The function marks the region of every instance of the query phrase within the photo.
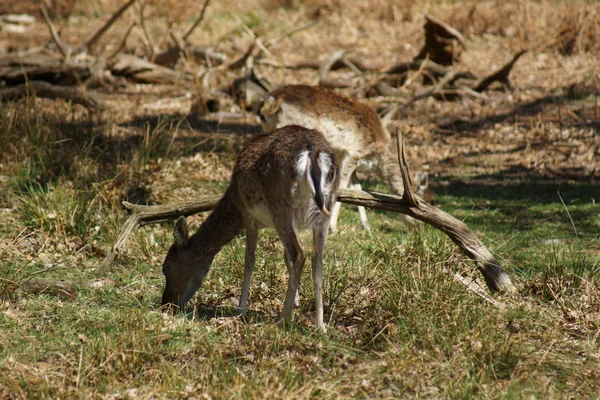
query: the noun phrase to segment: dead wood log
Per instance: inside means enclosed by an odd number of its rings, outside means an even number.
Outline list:
[[[38,97],[42,98],[57,99],[63,99],[74,103],[83,105],[89,109],[100,109],[104,108],[104,103],[94,94],[86,90],[67,86],[53,85],[43,81],[33,81],[16,86],[0,89],[0,100],[5,101],[11,101],[29,96],[33,94]]]
[[[499,82],[507,86],[511,91],[514,88],[509,79],[509,75],[512,69],[516,62],[521,56],[528,51],[524,49],[514,55],[510,61],[497,71],[486,77],[481,80],[473,89],[473,90],[477,92],[481,92],[488,88],[493,82]]]
[[[123,54],[119,54],[108,62],[108,67],[114,76],[122,76],[135,81],[145,83],[173,83],[184,80],[191,80],[190,74],[184,74],[173,70],[139,58],[131,55]]]
[[[427,57],[431,60],[441,65],[451,65],[458,59],[462,50],[455,45],[455,41],[459,43],[462,49],[466,48],[464,39],[461,33],[453,27],[430,15],[425,15],[426,21],[424,26],[425,32],[425,44],[415,59],[423,59]]]
[[[198,200],[174,205],[165,205],[145,206],[137,205],[124,201],[123,205],[131,214],[121,229],[116,241],[112,248],[109,252],[96,272],[96,275],[101,276],[114,261],[117,256],[122,250],[130,237],[140,226],[151,223],[175,219],[182,215],[189,216],[200,212],[212,210],[222,196],[220,195],[207,196]]]
[[[449,82],[451,84],[458,79],[465,79],[474,80],[478,78],[470,72],[466,71],[453,71],[449,68],[441,65],[433,61],[426,58],[423,59],[419,58],[409,62],[403,62],[395,65],[386,70],[386,74],[393,76],[396,75],[401,77],[412,71],[421,71],[426,72],[431,79],[437,79],[445,76],[452,71],[455,75],[453,81]],[[391,80],[387,80],[388,84]]]
[[[350,189],[339,189],[337,200],[343,203],[358,205],[380,210],[404,213],[431,225],[447,234],[468,256],[477,262],[488,288],[492,291],[502,290],[511,292],[515,290],[508,275],[503,270],[497,261],[474,233],[461,221],[415,197],[415,206],[406,205],[406,200],[398,196]],[[187,216],[213,209],[222,196],[219,195],[204,197],[198,200],[174,205],[144,206],[123,202],[124,206],[131,214],[123,226],[113,247],[96,271],[97,276],[103,275],[126,245],[127,241],[140,226],[160,221],[173,220],[182,215]],[[467,286],[472,284],[466,282],[464,278],[461,282]]]
[[[6,54],[0,56],[0,81],[4,81],[9,86],[16,85],[24,83],[29,80],[41,80],[55,84],[69,85],[81,83],[88,79],[92,73],[92,61],[75,62],[71,60],[64,61],[60,55],[50,54],[40,51],[26,53]]]
[[[347,55],[344,59],[340,59],[332,64],[330,70],[338,70],[344,68],[348,68],[348,63],[350,63],[362,72],[376,72],[382,70],[383,66],[382,64],[370,61],[355,55]],[[259,59],[255,61],[259,64],[267,65],[279,68],[294,69],[314,69],[318,70],[321,66],[323,62],[318,60],[306,60],[293,63],[282,64],[269,59]]]
[[[465,223],[428,204],[413,193],[403,149],[399,153],[400,166],[404,181],[405,192],[402,198],[397,196],[349,189],[338,189],[337,201],[345,203],[363,206],[376,209],[403,213],[428,224],[442,231],[470,257],[474,260],[482,273],[487,286],[492,291],[502,290],[511,292],[516,291],[507,273],[501,268],[499,263],[481,241],[468,227]],[[101,276],[112,263],[129,238],[140,225],[177,218],[182,215],[187,216],[214,208],[221,196],[208,196],[196,201],[174,205],[146,206],[134,205],[126,202],[122,204],[132,213],[125,223],[113,247],[95,273]]]

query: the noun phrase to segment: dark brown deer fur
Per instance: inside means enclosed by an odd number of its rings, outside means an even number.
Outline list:
[[[230,185],[220,202],[194,235],[188,238],[188,228],[184,217],[178,218],[173,234],[176,242],[169,250],[163,265],[166,284],[162,299],[162,305],[173,304],[182,308],[198,289],[209,270],[215,255],[245,228],[246,234],[245,270],[239,305],[241,311],[245,313],[259,230],[263,226],[274,227],[283,244],[285,260],[289,274],[288,285],[282,316],[285,322],[290,321],[305,259],[297,238],[298,229],[308,228],[313,230],[312,270],[315,288],[317,327],[324,330],[322,294],[322,266],[323,250],[329,225],[329,213],[335,202],[335,193],[339,184],[335,154],[321,132],[297,126],[287,126],[267,135],[261,135],[247,144],[238,157],[231,179]]]

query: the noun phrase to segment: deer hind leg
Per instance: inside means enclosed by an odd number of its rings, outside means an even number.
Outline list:
[[[362,206],[358,206],[358,210],[361,222],[362,225],[365,230],[371,230],[368,220],[365,208]],[[362,187],[356,176],[356,172],[352,174],[350,183],[349,188],[357,190],[362,190]]]
[[[248,218],[245,222],[246,240],[246,244],[244,266],[244,274],[241,294],[239,304],[239,310],[242,315],[246,314],[248,296],[251,279],[251,276],[255,262],[255,256],[258,238],[258,226],[257,221],[252,218]]]
[[[340,172],[340,179],[339,188],[348,188],[350,183],[351,178],[355,170],[356,166],[356,161],[351,160],[349,156],[342,156],[342,161],[338,164],[341,166],[337,169],[342,172]],[[340,213],[341,203],[336,201],[331,212],[329,228],[333,233],[337,233],[337,223]]]
[[[327,236],[328,227],[326,221],[313,229],[313,248],[311,260],[315,294],[316,324],[317,329],[324,331],[326,331],[326,326],[323,319],[323,251]]]
[[[299,307],[300,303],[299,298],[299,290],[297,290],[295,296],[294,301],[294,305],[295,307]],[[290,261],[288,259],[288,255],[286,251],[284,249],[284,259],[286,266],[288,266]]]
[[[284,324],[288,324],[291,320],[292,314],[295,304],[295,300],[299,286],[304,265],[305,257],[298,241],[296,234],[292,228],[283,229],[276,225],[276,229],[279,237],[283,244],[285,251],[285,259],[288,272],[288,286],[283,308],[282,317]]]

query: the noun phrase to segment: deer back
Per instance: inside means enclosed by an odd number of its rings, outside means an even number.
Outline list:
[[[269,93],[259,108],[258,112],[264,132],[270,132],[279,127],[291,124],[297,124],[322,131],[335,150],[361,153],[365,148],[377,143],[387,146],[390,141],[390,134],[383,126],[377,113],[369,106],[341,95],[331,90],[317,86],[299,85],[288,85],[277,89]]]

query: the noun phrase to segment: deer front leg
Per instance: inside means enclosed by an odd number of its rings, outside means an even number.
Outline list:
[[[311,260],[315,294],[316,322],[317,329],[324,331],[326,331],[326,327],[323,320],[323,252],[328,230],[327,223],[313,229],[313,250]]]
[[[340,179],[339,188],[348,188],[351,178],[355,170],[356,166],[356,162],[352,160],[347,156],[341,158],[340,167],[337,169],[342,172],[340,172]],[[337,223],[340,211],[341,206],[341,202],[336,202],[333,207],[331,212],[329,228],[333,233],[337,233]]]
[[[298,242],[296,235],[293,231],[284,233],[280,233],[279,229],[277,229],[279,236],[283,243],[286,254],[285,260],[288,271],[288,286],[284,303],[282,315],[283,324],[289,324],[291,321],[293,311],[295,304],[295,299],[299,286],[304,265],[305,258],[302,250]]]
[[[252,219],[247,220],[249,221],[245,221],[246,239],[246,244],[244,266],[244,273],[242,289],[239,304],[239,310],[241,315],[245,315],[246,313],[251,276],[255,262],[255,255],[258,238],[258,228],[256,220]]]

